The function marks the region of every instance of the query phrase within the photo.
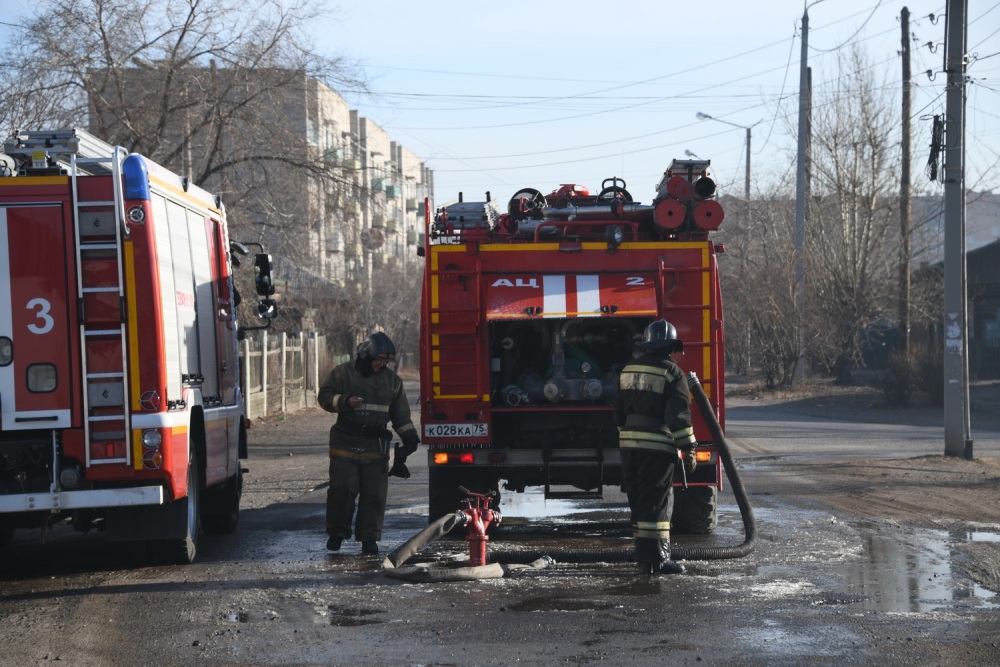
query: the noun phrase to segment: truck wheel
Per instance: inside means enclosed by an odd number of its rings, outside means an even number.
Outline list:
[[[671,521],[671,529],[675,532],[681,534],[708,534],[713,532],[717,524],[717,488],[712,486],[693,486],[686,489],[675,487],[673,511]]]
[[[240,466],[235,474],[222,484],[205,490],[202,505],[202,512],[201,521],[204,532],[212,535],[233,533],[238,525],[240,504],[243,484],[242,470]]]
[[[188,564],[193,563],[196,557],[199,540],[200,514],[200,479],[197,460],[193,446],[190,451],[187,483],[188,487],[188,494],[186,498],[179,500],[186,503],[186,530],[183,538],[170,541],[170,550],[175,564]]]
[[[8,522],[0,521],[0,547],[7,545],[13,539],[14,528]]]

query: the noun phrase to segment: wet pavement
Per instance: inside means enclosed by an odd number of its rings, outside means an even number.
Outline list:
[[[278,429],[269,441],[258,430],[240,528],[234,535],[203,540],[197,563],[184,567],[152,565],[135,559],[97,534],[77,535],[59,526],[39,545],[38,536],[22,535],[0,555],[0,634],[5,646],[0,665],[47,665],[56,660],[74,665],[374,665],[727,664],[752,665],[933,664],[1000,665],[1000,597],[974,580],[967,571],[970,550],[1000,545],[1000,525],[969,522],[929,528],[860,519],[824,507],[823,499],[798,492],[811,484],[796,461],[849,459],[877,445],[900,456],[920,455],[940,446],[922,429],[869,428],[856,438],[826,420],[751,419],[731,410],[730,431],[759,529],[755,550],[745,558],[686,562],[688,573],[673,577],[642,577],[624,562],[574,563],[561,556],[569,550],[630,548],[628,513],[623,495],[611,488],[600,501],[543,500],[538,490],[502,496],[503,522],[491,539],[491,554],[550,555],[557,561],[553,569],[515,573],[504,579],[422,584],[391,579],[382,570],[381,557],[361,556],[359,544],[346,540],[341,553],[327,553],[323,531],[326,458],[320,421],[297,439]],[[411,461],[412,478],[392,481],[382,546],[385,553],[426,527],[426,468]],[[674,536],[678,546],[734,546],[744,541],[743,524],[731,492],[721,493],[719,527],[712,536]],[[459,557],[469,551],[465,540],[449,538],[430,545],[421,560]],[[976,442],[988,451],[995,441],[983,436]],[[809,452],[801,447],[804,433],[811,433]]]

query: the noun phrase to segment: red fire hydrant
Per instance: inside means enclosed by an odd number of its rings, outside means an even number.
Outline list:
[[[486,533],[489,526],[494,522],[499,524],[502,518],[500,512],[489,508],[492,495],[475,493],[464,488],[460,489],[470,497],[462,501],[466,507],[460,511],[466,515],[468,532],[467,538],[469,542],[470,556],[470,566],[481,566],[486,564],[486,543],[489,539]]]

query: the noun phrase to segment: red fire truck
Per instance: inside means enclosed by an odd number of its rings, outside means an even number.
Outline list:
[[[496,505],[501,488],[521,493],[528,486],[544,487],[545,498],[602,498],[603,487],[622,483],[617,431],[613,415],[618,373],[633,357],[636,338],[652,320],[663,318],[675,325],[684,344],[684,353],[674,357],[685,371],[696,373],[720,421],[724,425],[724,367],[722,306],[716,261],[723,247],[708,239],[724,218],[706,160],[674,160],[658,184],[651,205],[634,202],[622,178],[607,178],[597,195],[580,185],[566,184],[547,195],[530,188],[517,191],[503,212],[494,202],[453,202],[425,219],[426,241],[419,251],[425,258],[421,329],[421,414],[424,444],[428,445],[430,520],[458,510],[466,490],[493,494]],[[721,463],[705,420],[694,403],[692,407],[700,464],[695,474],[676,480],[673,526],[679,532],[709,533],[716,525],[716,497],[722,483]]]
[[[230,241],[220,199],[144,157],[109,145],[80,129],[16,132],[5,143],[0,163],[0,543],[9,541],[15,528],[49,529],[56,521],[70,520],[75,530],[103,529],[110,539],[151,541],[172,561],[186,563],[195,559],[200,526],[207,533],[232,532],[237,526],[242,480],[241,457],[246,457],[247,423],[240,383],[236,308],[240,300],[230,271],[247,247]],[[254,257],[259,295],[271,296],[270,257],[262,252]],[[274,300],[262,297],[257,304],[261,317],[274,317]]]

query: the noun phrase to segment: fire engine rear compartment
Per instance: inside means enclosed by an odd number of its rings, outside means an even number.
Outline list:
[[[426,207],[425,268],[421,324],[421,409],[424,444],[428,444],[430,521],[457,509],[464,496],[460,486],[482,494],[544,486],[545,497],[599,498],[604,486],[622,483],[614,409],[619,371],[633,358],[634,339],[651,321],[662,318],[675,325],[685,350],[674,357],[684,371],[696,374],[710,397],[708,404],[724,425],[724,365],[722,307],[716,256],[725,249],[708,239],[724,218],[706,160],[674,160],[663,174],[650,205],[633,201],[622,178],[606,178],[598,195],[579,185],[565,183],[548,195],[529,187],[515,192],[503,214],[495,202],[465,202],[462,197],[438,210],[433,222]],[[721,487],[721,463],[713,433],[697,405],[691,407],[700,464],[691,479],[678,480],[673,523],[678,532],[709,532],[714,528],[716,493]]]
[[[621,469],[613,411],[619,370],[633,357],[634,340],[653,319],[664,316],[677,326],[685,342],[685,354],[676,356],[681,366],[715,382],[717,334],[712,324],[714,288],[706,269],[715,259],[707,244],[660,244],[652,251],[628,244],[612,255],[604,244],[586,244],[571,253],[561,253],[556,243],[522,247],[521,270],[510,270],[511,245],[483,245],[462,254],[452,245],[440,254],[447,268],[438,274],[439,327],[429,326],[433,362],[423,418],[425,440],[429,445],[429,496],[431,521],[457,508],[464,496],[459,486],[480,492],[523,491],[530,486],[541,486],[548,498],[600,498],[604,487],[621,485]],[[710,457],[688,481],[689,490],[677,492],[677,506],[710,504],[714,515],[715,492],[721,478],[718,456],[708,447]],[[707,510],[695,511],[697,527],[689,532],[705,532]],[[712,441],[703,425],[695,423],[700,443]],[[435,286],[431,248],[431,289]],[[661,258],[669,251],[673,267]],[[470,326],[478,310],[480,324]]]

